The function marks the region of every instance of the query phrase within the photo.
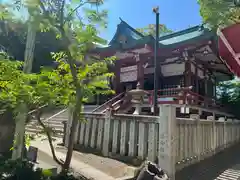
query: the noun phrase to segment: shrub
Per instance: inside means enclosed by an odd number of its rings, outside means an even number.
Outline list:
[[[40,169],[34,169],[34,164],[26,160],[17,160],[15,161],[11,160],[7,160],[4,158],[0,158],[0,180],[82,180],[86,178],[80,178],[82,177],[77,178],[70,174],[59,174],[56,176],[51,176],[48,171],[43,171]]]

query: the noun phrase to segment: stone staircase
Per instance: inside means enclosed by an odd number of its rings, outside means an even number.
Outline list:
[[[43,116],[42,120],[46,126],[50,128],[54,131],[53,136],[54,137],[59,137],[59,138],[63,137],[63,130],[64,126],[62,122],[68,120],[68,114],[67,110],[63,109],[65,110],[58,110],[58,112],[54,111],[51,113],[50,113],[44,117]],[[39,124],[36,119],[33,119],[27,124],[26,129],[26,134],[33,135],[37,135],[44,134],[43,131],[43,129]]]
[[[49,113],[43,115],[42,120],[47,127],[51,128],[54,132],[52,136],[55,137],[62,138],[63,136],[64,128],[63,121],[67,121],[68,119],[68,113],[67,109],[63,109],[59,110],[56,110]],[[27,124],[26,129],[26,134],[33,135],[44,134],[43,131],[43,129],[39,124],[36,119],[33,119]],[[84,112],[91,112],[98,106],[92,105],[88,105],[84,107]]]

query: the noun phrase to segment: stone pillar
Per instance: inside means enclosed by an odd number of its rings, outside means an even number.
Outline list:
[[[227,141],[227,137],[226,126],[225,117],[221,117],[220,116],[219,121],[223,123],[223,144],[221,148],[222,149],[224,149],[226,145]]]
[[[170,105],[161,105],[160,109],[159,126],[159,150],[158,159],[159,165],[162,169],[166,171],[169,176],[171,180],[175,180],[175,169],[176,159],[175,161],[176,153],[176,125],[176,109],[174,106]]]
[[[216,133],[216,128],[215,121],[216,123],[215,118],[215,116],[208,116],[207,119],[208,120],[212,121],[211,135],[210,139],[211,137],[211,150],[214,155],[215,153],[215,152],[217,144],[216,145],[217,142],[216,137],[217,131]]]
[[[233,120],[233,119],[228,118],[227,121],[229,125],[228,126],[228,134],[229,138],[228,136],[228,143],[227,141],[228,146],[232,144],[233,142],[233,122],[232,124]]]
[[[108,156],[109,152],[110,135],[110,128],[111,114],[112,114],[110,109],[107,109],[105,115],[104,125],[103,144],[102,150],[103,156]]]
[[[191,119],[195,120],[195,126],[193,126],[194,130],[194,154],[197,161],[200,161],[201,157],[201,147],[200,147],[202,143],[200,127],[200,116],[197,114],[191,114],[190,117]]]

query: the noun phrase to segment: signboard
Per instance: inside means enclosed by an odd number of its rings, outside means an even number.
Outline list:
[[[120,73],[120,82],[130,82],[138,80],[137,79],[137,71],[135,70],[136,71],[131,71]]]
[[[121,68],[120,71],[121,72],[135,71],[137,70],[137,65],[133,65],[135,66],[130,66]]]

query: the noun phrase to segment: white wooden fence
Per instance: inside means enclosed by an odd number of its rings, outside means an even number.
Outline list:
[[[124,114],[112,115],[108,112],[105,114],[96,113],[84,114],[86,122],[79,122],[75,136],[75,144],[79,144],[85,147],[90,147],[102,151],[104,156],[108,156],[110,152],[124,156],[138,157],[143,160],[147,158],[151,161],[155,161],[157,158],[161,167],[167,171],[170,176],[174,179],[174,175],[176,171],[184,167],[197,162],[218,152],[238,142],[240,138],[240,123],[229,119],[225,121],[224,117],[214,121],[212,116],[207,119],[199,119],[199,115],[192,115],[191,118],[176,118],[176,110],[174,106],[168,105],[162,105],[160,108],[160,117],[153,116],[131,115]],[[66,136],[65,145],[68,139]],[[71,129],[69,125],[67,129]]]

